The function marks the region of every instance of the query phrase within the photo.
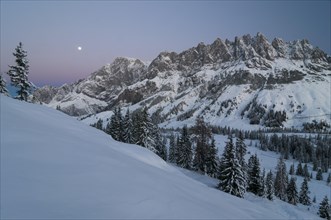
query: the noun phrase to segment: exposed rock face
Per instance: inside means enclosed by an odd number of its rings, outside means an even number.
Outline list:
[[[320,105],[318,114],[326,114],[331,107],[329,103],[322,99],[327,97],[319,93],[330,94],[331,57],[318,48],[313,47],[307,40],[299,40],[291,42],[284,42],[281,38],[276,38],[270,43],[263,34],[259,33],[255,36],[245,35],[241,37],[236,37],[233,41],[217,39],[210,45],[200,44],[180,53],[170,52],[162,52],[148,65],[137,59],[127,58],[116,58],[112,64],[108,64],[92,74],[86,79],[81,80],[71,85],[67,85],[57,88],[46,86],[37,90],[34,95],[36,99],[52,107],[59,107],[63,111],[74,116],[89,114],[111,109],[114,105],[129,106],[133,105],[137,108],[144,106],[148,107],[151,113],[157,114],[161,122],[182,121],[186,123],[200,115],[207,117],[215,123],[227,119],[235,117],[250,120],[255,117],[253,113],[258,107],[259,117],[253,121],[262,126],[264,118],[273,114],[269,112],[293,111],[287,114],[287,117],[295,117],[299,114],[312,114],[311,105]],[[320,97],[316,100],[305,103],[305,95]],[[294,87],[300,87],[299,93]],[[311,90],[318,87],[318,91]]]

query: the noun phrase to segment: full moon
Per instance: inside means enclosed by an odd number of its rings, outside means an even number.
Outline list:
[[[80,51],[82,50],[82,47],[80,46],[79,45],[77,49]]]

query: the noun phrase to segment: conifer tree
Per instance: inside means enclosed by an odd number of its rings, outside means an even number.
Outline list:
[[[156,136],[156,143],[157,143],[156,147],[158,152],[158,156],[159,156],[165,161],[167,161],[167,149],[166,145],[167,141],[166,138],[161,136],[161,135],[159,131],[158,134]],[[158,139],[159,138],[161,139]]]
[[[242,171],[241,166],[236,156],[236,153],[234,145],[231,136],[229,136],[220,162],[219,172],[219,176],[220,182],[218,186],[219,189],[230,194],[234,195],[238,197],[243,197],[243,196],[245,192],[245,187],[246,183],[245,177]]]
[[[154,139],[155,144],[156,154],[164,160],[166,161],[167,159],[166,139],[163,137],[162,136],[160,130],[158,126],[153,124],[152,134],[152,138]]]
[[[259,160],[256,154],[254,155],[252,155],[249,160],[248,177],[248,189],[246,189],[256,195],[259,195],[262,187],[261,183],[260,166]]]
[[[290,176],[291,175],[294,175],[294,164],[291,164],[289,171]]]
[[[309,195],[310,192],[308,188],[308,181],[307,176],[302,183],[301,188],[299,194],[299,202],[304,205],[310,205],[311,203],[311,201]]]
[[[169,152],[168,159],[170,163],[176,163],[176,144],[175,137],[173,133],[172,132],[169,138],[170,139],[169,142]]]
[[[96,122],[95,127],[100,130],[103,130],[103,121],[101,118]]]
[[[246,167],[245,157],[247,150],[247,148],[244,142],[244,139],[242,131],[240,131],[237,139],[236,140],[236,149],[237,157],[239,161],[241,166],[244,168]]]
[[[318,214],[321,218],[326,218],[324,219],[330,220],[331,218],[331,213],[329,201],[327,196],[326,195],[320,204]]]
[[[156,148],[156,141],[154,136],[153,129],[155,129],[155,127],[151,121],[151,119],[147,111],[147,108],[144,108],[140,115],[139,120],[140,118],[139,127],[139,139],[137,143],[139,145],[147,148],[153,152],[157,154],[158,154],[158,152]]]
[[[131,117],[132,121],[132,129],[131,127],[132,133],[132,140],[133,144],[141,145],[140,144],[140,137],[142,133],[141,118],[141,114],[140,110],[137,110],[137,111],[133,113]]]
[[[301,162],[300,162],[297,167],[296,174],[296,175],[301,176],[303,176],[303,170]]]
[[[287,188],[287,192],[288,202],[291,204],[296,205],[298,201],[298,194],[296,185],[296,181],[294,177],[291,177],[290,181]]]
[[[123,122],[123,141],[126,143],[134,143],[133,138],[132,132],[133,130],[133,125],[130,112],[128,108],[127,111],[124,117]]]
[[[211,131],[206,124],[203,119],[203,118],[198,117],[200,118],[197,118],[196,123],[193,129],[195,138],[196,140],[196,146],[194,154],[193,164],[193,168],[197,171],[201,173],[206,173],[207,159],[207,155],[209,150],[210,144],[210,140],[212,135]]]
[[[119,141],[124,142],[124,138],[123,137],[124,133],[123,124],[123,120],[121,112],[121,107],[120,109],[119,107],[114,109],[114,113],[111,117],[109,124],[109,126],[107,126],[106,132],[111,135],[113,139]]]
[[[307,178],[308,182],[310,179],[310,177],[307,164],[305,164],[303,170],[303,176]]]
[[[327,180],[327,184],[330,184],[331,180],[331,173],[329,173]]]
[[[206,172],[209,176],[214,177],[218,176],[217,175],[217,170],[218,166],[217,161],[217,152],[218,152],[215,144],[215,140],[213,137],[212,140],[209,149],[208,147],[206,162]]]
[[[274,186],[275,190],[275,196],[279,197],[281,200],[286,201],[287,195],[286,191],[288,182],[287,172],[286,169],[286,165],[284,162],[282,157],[280,157],[276,169],[276,174]]]
[[[181,135],[179,141],[177,148],[178,150],[178,157],[177,164],[182,167],[188,169],[190,169],[192,165],[192,151],[190,139],[188,132],[187,126],[185,125],[182,129]]]
[[[266,195],[267,199],[272,200],[273,200],[274,190],[274,183],[272,171],[270,170],[268,174],[267,173],[266,182]]]
[[[9,66],[10,68],[7,74],[9,75],[11,80],[11,84],[17,88],[18,88],[17,94],[16,98],[20,100],[27,101],[30,90],[32,86],[28,79],[29,70],[29,66],[27,56],[27,52],[22,48],[23,44],[20,42],[18,46],[16,48],[14,53],[13,54],[16,58],[15,63],[16,61],[16,66]]]
[[[1,74],[0,75],[0,93],[5,94],[3,95],[9,96],[9,93],[6,87],[6,82],[4,78],[3,78]]]
[[[323,180],[322,170],[320,169],[318,169],[316,176],[316,180]]]
[[[259,196],[264,197],[266,192],[266,188],[265,177],[265,170],[264,168],[262,174],[260,178],[260,182],[261,186],[258,194]]]

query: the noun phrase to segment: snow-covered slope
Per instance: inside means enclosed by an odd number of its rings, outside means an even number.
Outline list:
[[[331,106],[330,93],[331,57],[318,48],[313,46],[306,40],[286,42],[276,37],[271,43],[260,33],[253,37],[249,35],[238,37],[233,41],[217,39],[210,45],[200,44],[178,54],[173,52],[162,52],[148,65],[137,59],[127,58],[118,58],[111,64],[106,65],[86,79],[81,80],[71,85],[65,85],[59,88],[45,87],[38,90],[34,93],[34,98],[53,108],[59,106],[61,110],[70,115],[78,116],[110,110],[115,106],[129,107],[133,109],[147,107],[150,113],[159,119],[159,123],[165,127],[177,127],[186,124],[193,124],[197,116],[204,116],[206,121],[215,125],[228,125],[239,128],[254,129],[265,127],[287,127],[302,128],[302,123],[307,122],[324,120],[331,124]],[[276,123],[267,120],[276,114],[281,115],[283,111],[287,114]]]
[[[293,216],[280,212],[274,212],[252,202],[237,198],[205,185],[186,176],[146,149],[138,146],[125,144],[114,141],[111,137],[60,112],[38,105],[34,105],[0,96],[1,104],[1,218],[18,218],[41,219],[56,218],[95,219],[99,218],[116,219],[130,218],[139,219],[173,218],[200,219],[220,218],[253,219],[262,218],[287,219]],[[317,217],[305,212],[296,212],[296,218],[313,218]]]

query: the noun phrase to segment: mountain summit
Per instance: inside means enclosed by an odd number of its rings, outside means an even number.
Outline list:
[[[202,43],[180,53],[170,52],[161,52],[149,65],[137,59],[127,58],[116,58],[112,64],[108,64],[92,74],[87,78],[70,85],[64,85],[58,88],[46,86],[37,90],[34,94],[35,99],[49,106],[60,109],[69,115],[78,116],[109,110],[118,105],[132,109],[147,107],[162,126],[173,127],[194,123],[196,117],[204,116],[205,120],[216,125],[231,125],[235,127],[301,127],[303,122],[307,122],[324,120],[330,123],[330,111],[331,107],[330,98],[331,57],[318,48],[313,46],[306,40],[300,40],[285,42],[279,38],[275,38],[271,43],[261,32],[254,36],[246,35],[239,37],[235,37],[234,41],[217,39],[210,46]]]

